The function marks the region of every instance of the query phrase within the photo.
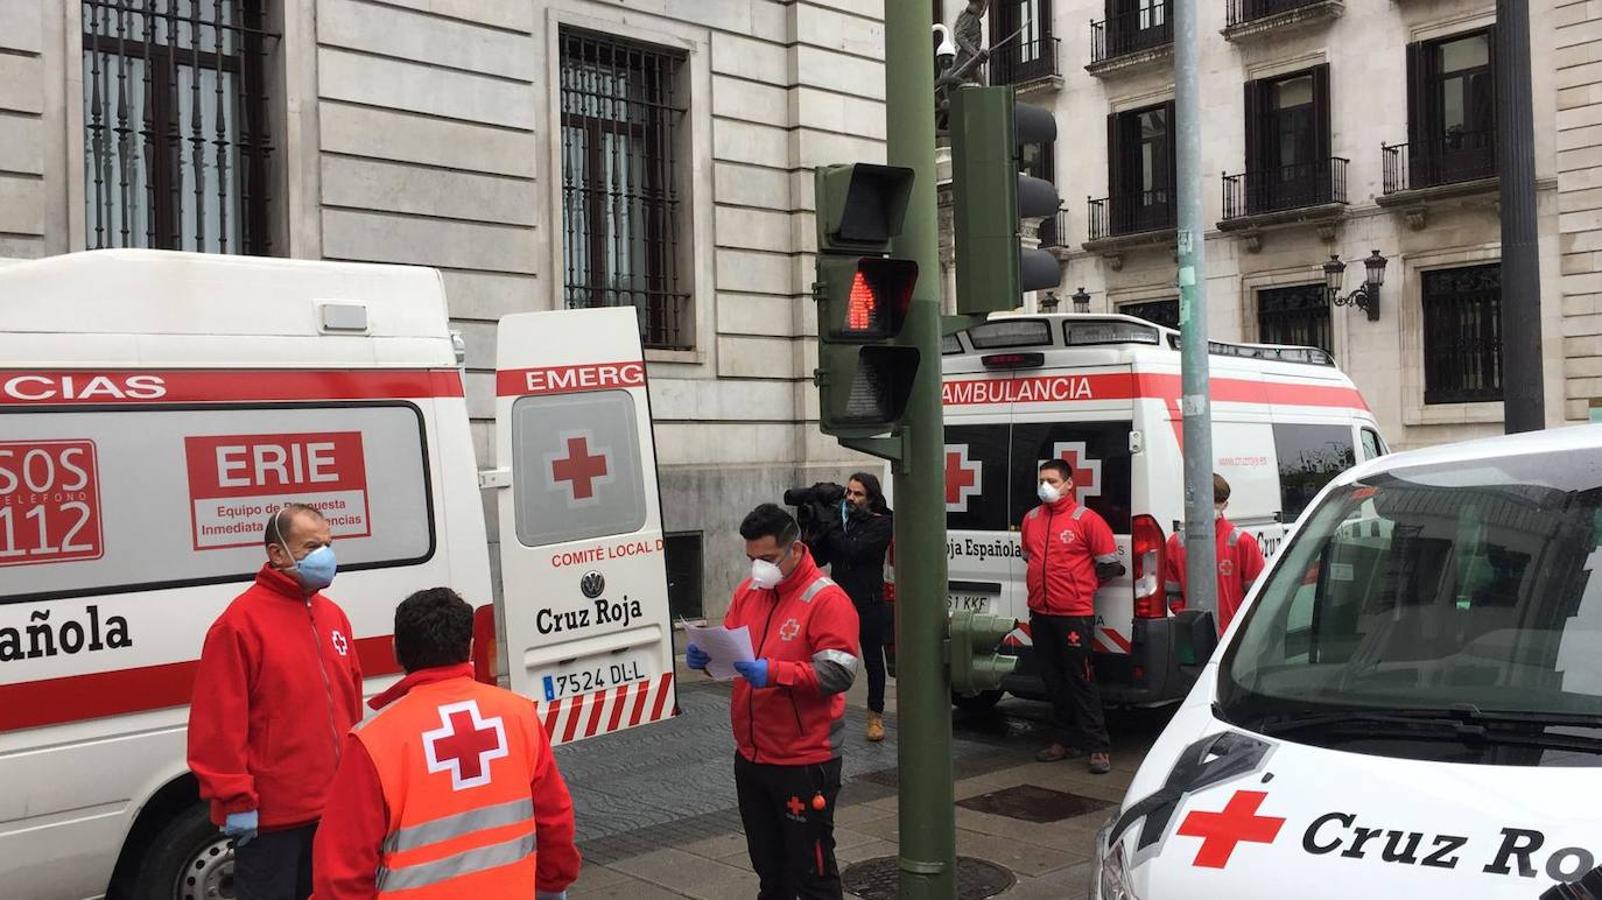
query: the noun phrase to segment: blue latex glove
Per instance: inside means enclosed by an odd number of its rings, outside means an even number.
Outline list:
[[[740,676],[747,680],[753,688],[766,688],[769,683],[769,661],[763,657],[755,660],[732,663],[734,667]]]
[[[540,891],[536,891],[536,900],[567,900],[567,891],[558,891],[560,892]]]
[[[236,848],[247,844],[258,835],[258,810],[252,810],[241,812],[231,813],[226,816],[224,824],[221,829],[223,834],[234,839]]]
[[[688,644],[686,648],[686,664],[689,668],[705,671],[711,660],[710,656],[703,651],[697,646],[693,644]]]

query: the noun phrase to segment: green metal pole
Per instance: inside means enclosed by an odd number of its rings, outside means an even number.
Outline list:
[[[894,255],[916,261],[919,273],[902,339],[920,350],[920,364],[903,421],[904,452],[892,471],[896,506],[897,660],[900,900],[952,900],[955,896],[955,831],[951,755],[951,714],[949,676],[943,650],[947,632],[943,436],[941,397],[940,318],[933,91],[928,4],[922,0],[885,0],[887,163],[913,169],[915,178],[903,229],[893,246]]]

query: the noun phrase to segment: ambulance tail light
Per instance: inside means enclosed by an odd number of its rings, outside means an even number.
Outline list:
[[[981,361],[985,367],[993,369],[1007,369],[1036,368],[1044,365],[1044,355],[1040,353],[1029,352],[1027,353],[1007,353],[991,354],[983,356]]]
[[[476,608],[474,616],[473,645],[473,663],[475,680],[486,684],[497,685],[496,661],[498,653],[498,647],[494,605],[486,605]]]
[[[1131,544],[1133,567],[1134,614],[1136,618],[1162,618],[1166,616],[1163,578],[1165,547],[1165,536],[1158,522],[1149,515],[1134,516],[1131,523]]]

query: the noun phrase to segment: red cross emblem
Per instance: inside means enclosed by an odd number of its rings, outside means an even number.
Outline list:
[[[595,483],[611,479],[605,449],[591,455],[588,434],[563,435],[561,440],[567,455],[563,457],[548,457],[552,482],[568,482],[571,499],[575,502],[591,500],[595,495]]]
[[[1225,558],[1219,560],[1218,566],[1218,570],[1221,575],[1228,576],[1232,575],[1234,568],[1234,564],[1231,559]]]
[[[788,618],[781,626],[779,634],[783,641],[792,641],[799,633],[800,627],[797,618]]]
[[[1225,868],[1237,843],[1244,842],[1272,843],[1286,820],[1282,817],[1257,816],[1257,812],[1267,796],[1266,792],[1237,790],[1222,811],[1217,813],[1194,810],[1189,812],[1177,830],[1177,834],[1202,838],[1203,842],[1194,859],[1193,865],[1198,867]]]
[[[348,639],[337,629],[331,631],[331,639],[333,647],[340,656],[348,656]]]
[[[969,445],[945,445],[945,470],[946,512],[960,513],[968,511],[968,499],[982,492],[982,466],[980,462],[969,458]]]
[[[1075,496],[1076,501],[1082,503],[1088,498],[1102,496],[1102,461],[1092,459],[1088,456],[1085,442],[1077,442],[1057,442],[1053,444],[1052,457],[1066,462],[1072,470]]]
[[[1067,637],[1067,641],[1070,646],[1076,648],[1080,646],[1082,642],[1082,638],[1077,630],[1068,632]]]
[[[483,718],[474,699],[439,706],[441,727],[424,733],[423,740],[428,772],[432,774],[449,771],[454,791],[481,786],[490,782],[490,761],[509,756],[503,719],[499,717]]]
[[[805,810],[805,806],[798,796],[793,795],[786,804],[786,806],[792,816],[800,817]]]

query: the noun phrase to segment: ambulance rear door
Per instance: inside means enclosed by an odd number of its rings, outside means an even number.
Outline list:
[[[510,688],[533,699],[553,743],[566,743],[664,720],[677,714],[662,523],[645,368],[635,312],[627,307],[508,315],[500,319],[496,379],[497,469],[488,479],[497,492],[504,605],[503,638]]]

